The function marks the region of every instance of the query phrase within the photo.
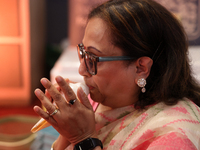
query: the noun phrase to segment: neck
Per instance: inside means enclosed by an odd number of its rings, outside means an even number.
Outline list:
[[[97,108],[96,111],[97,112],[101,112],[109,110],[111,110],[113,108],[103,105],[100,103]]]

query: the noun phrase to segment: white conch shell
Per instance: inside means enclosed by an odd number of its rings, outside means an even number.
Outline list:
[[[84,84],[86,83],[69,83],[70,86],[76,95],[77,97],[77,91],[79,87],[81,87],[86,95],[90,94],[89,93],[89,88]]]
[[[34,133],[45,128],[49,126],[51,126],[47,121],[42,118],[32,127],[31,132]],[[81,87],[86,95],[90,94],[89,93],[89,88],[84,84],[86,83],[69,83],[70,86],[76,95],[77,97],[77,91],[79,87]],[[62,94],[63,96],[63,93]]]

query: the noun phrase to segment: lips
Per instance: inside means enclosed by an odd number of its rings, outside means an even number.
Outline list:
[[[86,82],[84,83],[88,86],[89,90],[95,89],[94,88],[94,87],[90,85]]]
[[[91,82],[91,80],[90,79],[85,77],[84,79],[85,83],[88,87],[90,91],[94,89],[95,87],[90,84]]]
[[[85,84],[88,86],[89,90],[93,90],[94,88],[95,87]]]

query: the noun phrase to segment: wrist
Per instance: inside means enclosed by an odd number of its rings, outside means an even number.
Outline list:
[[[51,146],[51,149],[49,150],[54,150],[54,145],[56,141],[56,139]]]
[[[58,150],[65,149],[67,147],[71,144],[66,138],[61,135],[60,134],[56,141],[55,140],[51,147],[51,150]]]

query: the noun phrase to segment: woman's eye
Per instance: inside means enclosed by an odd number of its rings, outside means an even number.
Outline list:
[[[90,65],[94,65],[93,64],[95,60],[95,58],[91,56],[90,55],[89,60]]]

